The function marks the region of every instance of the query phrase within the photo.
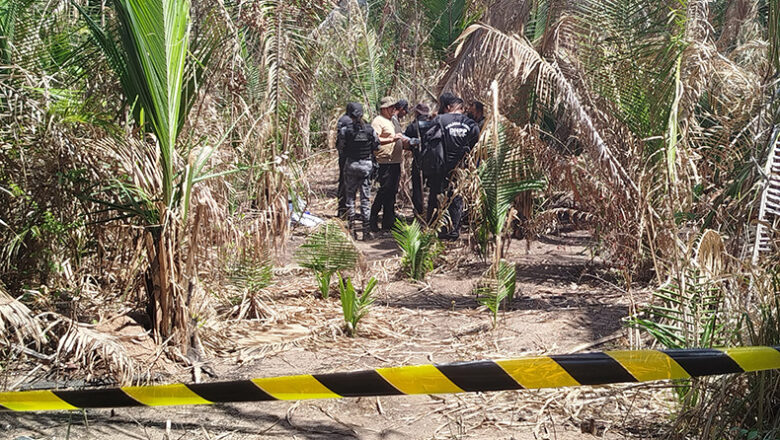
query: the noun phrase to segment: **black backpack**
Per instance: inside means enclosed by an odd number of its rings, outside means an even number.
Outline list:
[[[420,168],[424,177],[428,178],[443,175],[445,166],[445,159],[443,143],[443,128],[437,118],[428,131],[426,136],[424,137],[425,141],[421,143],[420,150]]]

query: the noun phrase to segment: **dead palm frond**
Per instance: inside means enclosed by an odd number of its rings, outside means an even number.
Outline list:
[[[712,278],[718,277],[724,268],[726,253],[724,242],[720,234],[712,229],[706,229],[699,239],[695,249],[695,255],[696,265],[708,276]]]
[[[777,2],[769,1],[769,8],[767,24],[768,22],[768,34],[770,45],[769,58],[776,74],[780,72],[780,6]]]
[[[49,326],[62,333],[55,354],[56,358],[63,362],[78,364],[87,374],[87,379],[99,375],[104,371],[108,371],[121,383],[126,384],[132,381],[137,371],[135,363],[126,350],[114,337],[92,329],[85,325],[58,315],[54,324]]]
[[[455,42],[460,41],[453,59],[438,84],[437,89],[443,91],[451,91],[464,97],[485,100],[489,95],[490,83],[496,78],[496,74],[508,68],[512,61],[509,57],[502,58],[499,63],[489,54],[481,51],[486,31],[478,30],[462,41],[460,37]],[[540,32],[544,31],[549,21],[540,16],[546,16],[549,5],[548,0],[541,0],[518,2],[514,0],[500,0],[487,9],[480,22],[485,24],[502,32],[511,33],[523,30],[533,32],[533,28],[538,28]],[[502,97],[501,103],[504,109],[514,104],[511,92]],[[512,90],[511,84],[499,82],[502,91]]]
[[[461,37],[460,50],[472,34],[482,30],[481,47],[471,49],[486,53],[492,62],[498,64],[505,60],[511,60],[511,68],[499,74],[501,79],[515,78],[522,83],[533,78],[535,83],[535,92],[538,100],[551,110],[561,107],[566,110],[575,126],[582,136],[581,140],[587,146],[591,156],[601,167],[609,179],[613,180],[621,190],[636,197],[640,192],[638,187],[612,152],[576,93],[574,87],[565,77],[554,63],[546,62],[524,37],[508,34],[483,24],[477,24],[469,27]]]
[[[0,281],[0,342],[4,345],[15,344],[18,346],[23,347],[30,343],[34,343],[37,348],[47,340],[45,336],[40,323],[33,313],[27,306],[10,296],[5,290],[4,286]]]
[[[772,237],[775,235],[773,231],[780,218],[780,121],[776,121],[769,139],[769,150],[764,170],[766,179],[762,187],[753,253],[753,262],[757,263],[761,253],[769,252],[773,248]]]

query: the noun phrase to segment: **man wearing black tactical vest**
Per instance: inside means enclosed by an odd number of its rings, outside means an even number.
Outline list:
[[[427,178],[430,190],[427,216],[429,220],[434,218],[433,214],[439,207],[438,196],[446,191],[451,200],[447,208],[450,219],[450,230],[442,229],[439,233],[439,238],[445,240],[458,240],[463,208],[463,201],[461,196],[453,196],[453,190],[451,186],[451,172],[460,165],[463,159],[478,142],[480,130],[476,123],[464,114],[464,101],[458,97],[444,96],[439,99],[441,113],[431,122],[431,126],[426,135],[429,143],[441,142],[444,158],[444,163],[441,172]]]
[[[340,117],[337,122],[337,137],[336,146],[339,157],[339,172],[337,192],[338,203],[337,204],[337,216],[343,219],[347,219],[346,215],[347,211],[346,206],[344,176],[344,168],[346,160],[343,150],[344,143],[341,134],[341,129],[348,125],[353,121],[349,115],[355,106],[360,104],[353,102],[347,103],[347,105],[345,114]]]
[[[429,106],[423,103],[418,103],[413,109],[413,113],[415,117],[414,121],[409,124],[404,131],[404,136],[409,139],[404,143],[405,147],[412,151],[413,155],[413,159],[411,169],[412,193],[412,200],[414,215],[423,220],[425,212],[423,196],[423,178],[421,168],[421,148],[426,142],[426,134],[431,125]]]
[[[346,207],[350,230],[356,238],[357,230],[356,223],[359,217],[362,224],[362,241],[371,239],[369,218],[370,212],[370,194],[371,186],[370,175],[373,168],[372,153],[379,148],[379,139],[371,125],[363,121],[363,109],[361,104],[355,102],[349,113],[352,122],[342,127],[339,136],[343,143],[343,150],[345,158],[344,174]],[[357,190],[360,190],[360,216],[355,215],[355,199]]]

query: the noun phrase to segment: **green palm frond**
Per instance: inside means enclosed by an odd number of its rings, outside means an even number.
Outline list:
[[[723,305],[724,297],[718,281],[702,275],[698,269],[686,269],[679,279],[673,280],[653,292],[655,302],[645,309],[647,318],[634,318],[632,324],[647,331],[660,343],[667,348],[710,347],[724,345],[727,341],[727,335],[723,331],[724,326]]]
[[[253,48],[259,45],[257,41],[258,37],[257,35],[247,30],[241,30],[238,36],[239,51],[236,58],[240,65],[246,84],[246,93],[248,104],[258,106],[264,103],[264,99],[267,89],[268,81],[265,71],[257,61],[257,54],[253,53]]]
[[[550,14],[554,11],[550,10],[550,0],[534,0],[531,6],[530,15],[524,29],[524,33],[527,39],[533,43],[537,43],[546,33],[552,22]]]
[[[5,68],[12,65],[19,65],[27,69],[34,69],[36,64],[40,64],[49,49],[39,30],[46,28],[52,24],[56,18],[53,8],[35,4],[37,0],[0,0],[0,67]]]
[[[347,331],[350,336],[354,336],[360,320],[366,316],[375,299],[372,295],[372,293],[377,284],[376,278],[371,277],[362,292],[358,293],[354,287],[350,278],[346,278],[346,280],[339,275],[339,286],[340,298]]]
[[[482,228],[495,237],[501,235],[507,222],[509,213],[515,199],[519,194],[526,191],[541,190],[546,187],[546,181],[541,178],[537,178],[528,155],[524,153],[523,146],[509,143],[503,126],[499,125],[497,145],[492,136],[487,137],[487,141],[484,147],[488,155],[487,159],[483,161],[478,169],[481,193],[481,214],[483,219]]]
[[[227,278],[235,285],[240,288],[245,289],[250,293],[255,293],[271,285],[273,278],[272,265],[270,261],[264,259],[250,258],[244,255],[238,258],[229,265],[227,271],[228,273]]]
[[[169,204],[173,194],[174,166],[177,155],[175,148],[183,120],[181,113],[189,110],[182,107],[182,92],[188,89],[185,83],[185,69],[189,47],[190,25],[189,0],[160,0],[156,1],[120,0],[115,3],[118,19],[122,24],[120,28],[120,42],[127,56],[128,79],[130,90],[126,90],[128,97],[137,96],[144,113],[143,117],[148,118],[160,145],[164,203]]]
[[[113,3],[116,13],[116,26],[101,27],[88,11],[77,5],[85,21],[95,43],[101,50],[120,81],[125,97],[132,107],[134,116],[139,126],[150,128],[159,143],[163,199],[168,206],[173,203],[175,179],[179,173],[176,165],[179,155],[176,149],[178,137],[196,96],[198,83],[217,43],[212,34],[206,34],[193,45],[191,39],[190,3],[186,0],[119,0]]]
[[[0,65],[7,66],[12,64],[12,47],[14,42],[16,19],[18,13],[22,6],[19,1],[13,0],[2,0],[0,3]]]
[[[311,234],[295,253],[296,260],[301,267],[307,268],[313,271],[318,282],[320,290],[324,298],[328,298],[330,281],[333,274],[339,271],[352,269],[358,264],[360,257],[359,252],[343,225],[336,221],[331,221],[320,226],[315,232]]]
[[[470,13],[470,9],[473,3],[469,0],[422,0],[420,4],[431,27],[429,41],[435,53],[444,58],[452,45],[465,29],[479,18],[479,14]]]
[[[483,277],[477,285],[474,292],[477,296],[477,301],[488,308],[490,310],[494,328],[497,323],[497,315],[501,305],[506,300],[507,305],[512,302],[516,288],[516,270],[514,266],[502,259],[498,262],[493,264],[485,273]]]
[[[670,122],[677,89],[680,60],[687,43],[682,39],[686,27],[684,11],[672,9],[666,2],[653,2],[646,0],[625,0],[610,2],[588,0],[581,3],[574,16],[574,32],[577,37],[576,51],[595,92],[616,105],[612,113],[640,138],[664,135]],[[658,140],[655,149],[661,148]]]
[[[323,59],[319,62],[317,79],[320,92],[316,99],[320,104],[320,110],[329,113],[335,107],[342,107],[344,102],[354,101],[362,103],[368,117],[372,114],[378,100],[388,92],[392,81],[392,71],[388,68],[388,53],[376,31],[368,24],[367,18],[359,8],[347,8],[342,13],[347,15],[338,20],[332,20],[327,27],[321,30],[320,38],[327,38],[329,43],[323,50]]]
[[[394,227],[392,233],[399,247],[403,251],[402,264],[402,268],[411,279],[418,280],[424,279],[425,275],[433,269],[434,265],[434,261],[442,249],[434,230],[424,230],[416,218],[410,225],[398,218]]]

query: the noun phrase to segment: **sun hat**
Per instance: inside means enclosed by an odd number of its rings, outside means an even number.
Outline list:
[[[430,107],[427,105],[423,103],[418,103],[413,109],[414,112],[420,115],[422,115],[426,116],[430,115]]]
[[[393,97],[389,96],[382,97],[379,103],[379,109],[390,107],[394,106],[395,105],[397,101]]]

